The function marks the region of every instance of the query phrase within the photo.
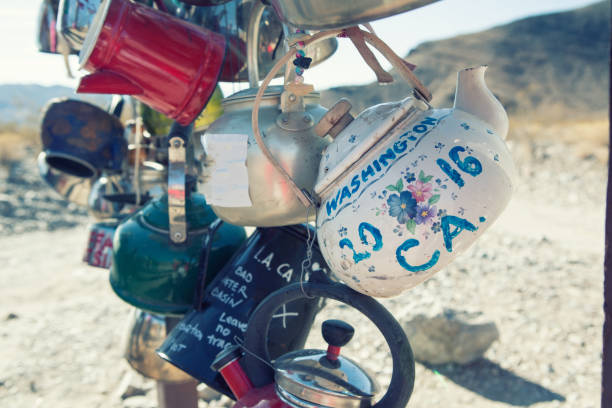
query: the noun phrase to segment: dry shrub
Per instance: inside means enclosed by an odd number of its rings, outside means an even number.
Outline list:
[[[18,126],[14,124],[2,124],[0,127],[0,165],[7,165],[13,162],[18,161],[23,159],[27,153],[33,149],[36,151],[40,149],[40,139],[38,129],[31,127]]]
[[[536,142],[540,141],[549,142],[560,142],[572,147],[573,150],[578,157],[583,158],[593,157],[606,164],[608,158],[609,130],[609,124],[608,117],[597,117],[599,118],[559,121],[549,121],[527,120],[515,117],[511,119],[509,138],[519,144],[527,142]]]

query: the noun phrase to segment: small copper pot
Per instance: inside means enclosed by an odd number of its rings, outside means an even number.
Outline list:
[[[186,373],[160,358],[155,351],[162,344],[166,337],[166,321],[163,316],[157,315],[138,309],[134,309],[131,313],[126,338],[124,356],[131,367],[136,371],[146,377],[160,381],[175,383],[180,383],[193,380],[193,378]]]

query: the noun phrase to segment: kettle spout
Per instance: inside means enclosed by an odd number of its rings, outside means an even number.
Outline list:
[[[507,114],[501,103],[488,88],[484,80],[484,76],[487,66],[480,66],[459,71],[457,78],[457,86],[455,96],[454,108],[471,114],[475,116],[491,126],[493,131],[504,140],[508,132],[509,122]]]
[[[143,89],[129,80],[122,76],[109,71],[99,71],[92,74],[82,77],[75,93],[115,94],[128,95],[139,95],[143,93]]]

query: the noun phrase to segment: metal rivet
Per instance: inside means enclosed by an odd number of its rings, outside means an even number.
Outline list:
[[[179,146],[181,145],[179,140],[175,140],[173,143],[173,147],[177,148],[181,147]]]
[[[309,123],[313,120],[312,119],[309,115],[305,115],[303,118],[303,120],[305,123]]]
[[[329,168],[327,167],[326,168],[325,166],[324,171],[326,174],[329,170]]]
[[[296,100],[297,99],[295,94],[290,94],[288,98],[290,102],[295,102]]]
[[[289,118],[287,116],[283,116],[282,119],[281,119],[284,124],[287,124],[289,122]]]
[[[182,239],[183,237],[182,233],[178,232],[175,232],[174,235],[175,240],[178,241]]]

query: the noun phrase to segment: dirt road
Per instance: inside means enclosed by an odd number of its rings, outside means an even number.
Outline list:
[[[567,164],[567,152],[559,151],[565,163],[557,169],[546,163],[534,163],[522,173],[522,185],[504,215],[475,245],[432,279],[398,297],[382,302],[403,322],[418,313],[450,308],[479,313],[499,326],[500,338],[480,361],[467,366],[447,365],[432,367],[417,364],[415,391],[409,407],[500,407],[519,406],[596,408],[600,397],[603,258],[603,231],[605,168],[601,163],[577,161]],[[0,238],[0,407],[155,407],[154,384],[133,374],[122,358],[122,338],[130,307],[114,295],[108,283],[108,271],[87,267],[80,261],[86,238],[86,227],[82,225],[71,229],[31,232]],[[332,304],[322,315],[357,321],[357,335],[346,353],[377,373],[384,384],[390,373],[382,340],[349,310]],[[120,399],[121,380],[132,383],[143,395]],[[224,399],[200,406],[228,405]],[[559,159],[555,152],[550,160]]]

